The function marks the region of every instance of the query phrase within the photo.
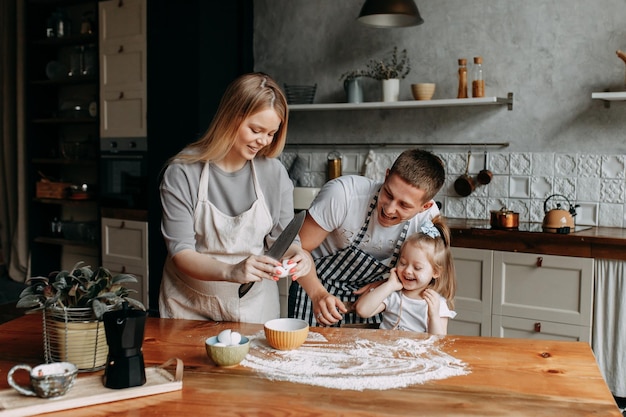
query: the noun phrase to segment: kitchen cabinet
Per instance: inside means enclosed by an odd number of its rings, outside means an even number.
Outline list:
[[[140,281],[135,284],[128,284],[129,288],[137,290],[130,296],[139,300],[148,308],[149,288],[148,232],[148,222],[111,218],[102,218],[101,224],[102,246],[102,265],[113,273],[126,273],[134,275]]]
[[[491,336],[491,311],[493,252],[485,250],[452,247],[452,251],[457,277],[457,288],[455,300],[455,309],[457,316],[448,322],[448,334],[454,334],[472,336]]]
[[[145,0],[108,0],[99,3],[100,28],[99,32],[100,52],[100,106],[101,110],[100,135],[107,138],[118,137],[147,137],[147,83],[146,79],[147,69],[147,17]]]
[[[463,99],[457,99],[413,100],[390,102],[374,102],[352,103],[330,103],[308,104],[289,104],[290,111],[307,111],[340,110],[395,109],[441,107],[478,106],[499,106],[506,105],[509,111],[513,109],[513,93],[509,92],[506,98],[498,97],[469,98]]]
[[[463,248],[454,247],[453,252],[457,277],[456,318],[450,321],[448,333],[481,336],[575,340],[591,342],[591,330],[593,282],[593,259],[585,258]]]
[[[492,322],[492,336],[561,339],[591,342],[591,333],[593,282],[593,259],[535,254],[494,251]]]
[[[71,268],[78,259],[93,265],[99,265],[98,225],[99,211],[97,196],[94,191],[98,183],[98,144],[99,139],[97,106],[99,90],[98,75],[98,41],[93,25],[97,18],[97,2],[81,0],[55,0],[45,1],[27,0],[25,4],[25,86],[24,102],[26,150],[28,162],[29,228],[28,232],[32,275],[46,275],[51,271]]]

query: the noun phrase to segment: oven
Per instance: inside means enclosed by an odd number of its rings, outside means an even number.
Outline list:
[[[148,197],[147,152],[147,138],[100,138],[100,185],[101,207],[106,208],[148,210]]]

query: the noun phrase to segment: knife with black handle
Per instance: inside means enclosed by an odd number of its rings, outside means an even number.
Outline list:
[[[306,216],[306,211],[304,210],[297,213],[287,226],[278,237],[270,249],[264,254],[279,261],[280,261],[282,257],[290,246],[295,238],[298,234]],[[239,288],[239,298],[241,298],[247,294],[255,282],[249,282],[241,285]]]

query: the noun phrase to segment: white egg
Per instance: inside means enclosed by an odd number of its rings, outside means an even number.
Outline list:
[[[284,260],[281,266],[276,267],[276,275],[280,278],[288,277],[290,274],[289,272],[292,267],[288,264],[288,260]]]
[[[231,333],[232,333],[231,329],[226,329],[219,333],[217,337],[218,341],[225,344],[226,345],[230,345],[231,343]]]
[[[238,345],[241,341],[242,338],[240,333],[236,332],[233,331],[231,334],[231,345]]]
[[[227,346],[226,344],[221,342],[218,342],[213,345],[214,346],[223,347]]]

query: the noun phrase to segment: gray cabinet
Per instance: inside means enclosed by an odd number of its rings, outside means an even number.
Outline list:
[[[458,286],[456,300],[457,317],[450,321],[448,333],[481,336],[575,340],[590,342],[591,334],[593,279],[594,259],[461,248],[453,248]]]
[[[494,255],[492,319],[492,336],[561,339],[591,342],[592,299],[593,291],[593,259],[495,251]]]
[[[484,250],[465,248],[452,248],[457,278],[457,288],[455,300],[455,310],[458,316],[448,322],[448,334],[453,334],[475,336],[491,336],[491,307],[493,252],[488,250]]]

